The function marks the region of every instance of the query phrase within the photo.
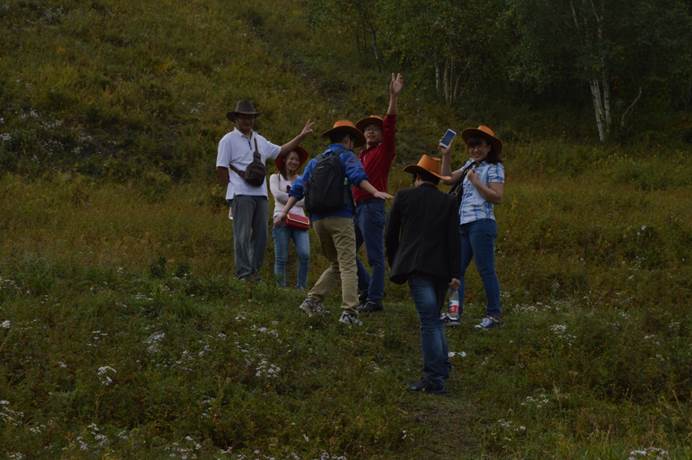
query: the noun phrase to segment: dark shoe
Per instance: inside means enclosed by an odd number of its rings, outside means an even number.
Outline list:
[[[358,311],[364,313],[369,313],[383,310],[383,306],[381,302],[368,301],[358,307]]]
[[[447,313],[443,313],[440,318],[441,320],[446,326],[453,327],[459,326],[461,324],[459,316],[454,317]]]
[[[491,316],[487,316],[482,319],[480,323],[474,326],[477,329],[486,330],[499,326],[502,322],[497,318]]]
[[[434,385],[428,381],[424,380],[419,381],[408,385],[408,391],[415,392],[421,392],[433,394],[438,395],[446,394],[445,386],[439,385]]]

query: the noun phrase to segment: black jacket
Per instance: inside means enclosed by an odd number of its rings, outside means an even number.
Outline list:
[[[390,279],[396,283],[404,283],[411,274],[427,275],[447,281],[460,276],[460,248],[457,207],[454,199],[431,184],[424,183],[420,186],[399,191],[395,197],[386,231],[385,242],[388,261],[391,268]]]

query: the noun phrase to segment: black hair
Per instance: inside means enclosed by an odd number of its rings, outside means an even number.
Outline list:
[[[439,185],[440,179],[436,176],[427,172],[428,171],[420,171],[420,170],[413,173],[412,172],[412,177],[414,181],[415,181],[417,177],[426,182],[429,182],[435,185]]]
[[[347,132],[337,130],[329,135],[329,140],[330,138],[331,143],[343,143],[343,142],[346,137],[350,138],[355,144],[355,140],[352,135]]]
[[[486,136],[482,135],[478,135],[468,139],[467,143],[475,139],[482,140],[487,144],[491,146],[491,150],[483,161],[494,164],[502,163],[501,155],[496,149],[492,139]]]

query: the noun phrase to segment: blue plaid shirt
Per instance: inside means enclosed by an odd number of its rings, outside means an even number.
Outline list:
[[[468,178],[464,176],[463,189],[463,193],[459,210],[459,221],[460,225],[482,219],[495,219],[493,208],[493,203],[485,200]],[[483,161],[473,168],[482,183],[487,185],[491,183],[504,183],[505,179],[504,166],[500,163],[493,164]],[[469,165],[473,160],[468,160],[461,169]]]

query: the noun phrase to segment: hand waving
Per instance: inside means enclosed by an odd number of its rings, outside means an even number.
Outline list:
[[[300,136],[305,137],[313,133],[314,122],[310,120],[308,120],[302,130],[300,134]]]
[[[390,94],[394,96],[398,96],[402,90],[404,86],[404,79],[400,72],[395,74],[393,72],[391,75],[391,79],[389,87]]]

